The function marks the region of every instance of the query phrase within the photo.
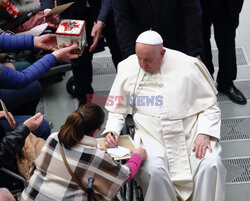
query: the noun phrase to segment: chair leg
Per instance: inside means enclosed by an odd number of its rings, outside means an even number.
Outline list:
[[[144,200],[143,196],[142,189],[140,186],[136,186],[135,195],[136,193],[136,201],[143,201]]]
[[[134,179],[132,179],[129,183],[129,201],[133,201],[134,193]]]

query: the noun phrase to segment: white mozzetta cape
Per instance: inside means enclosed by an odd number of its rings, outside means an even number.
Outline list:
[[[180,52],[166,48],[166,53],[165,53],[160,71],[161,71],[162,79],[165,90],[166,104],[168,111],[167,118],[172,120],[177,119],[181,119],[198,113],[215,104],[217,100],[216,95],[217,91],[214,86],[213,81],[205,66],[196,58],[188,56]],[[132,55],[118,64],[118,73],[112,87],[109,95],[114,97],[122,96],[123,98],[122,104],[117,104],[118,102],[110,106],[106,106],[107,110],[114,113],[125,114],[132,114],[132,107],[128,107],[126,95],[133,93],[135,83],[140,67],[136,55]],[[141,69],[137,82],[136,91],[144,75],[144,71]]]

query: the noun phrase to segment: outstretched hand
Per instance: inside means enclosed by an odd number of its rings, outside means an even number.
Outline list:
[[[210,136],[209,136],[205,134],[198,134],[197,138],[196,136],[195,144],[193,150],[195,153],[196,158],[203,159],[206,153],[207,148],[210,152],[211,154],[212,150],[210,143]]]
[[[55,14],[53,14],[47,17],[46,15],[51,11],[51,9],[47,9],[49,10],[44,11],[45,18],[45,22],[48,23],[48,26],[53,28],[57,28],[58,24],[57,26],[57,23],[60,18],[59,15]]]
[[[78,58],[80,55],[74,52],[74,48],[75,49],[78,47],[76,46],[78,45],[74,44],[71,46],[67,47],[56,50],[52,53],[57,59],[58,60],[69,60]]]
[[[46,50],[56,50],[57,48],[57,44],[56,35],[54,34],[44,34],[46,35],[36,36],[34,38],[34,47],[37,48],[43,49]]]
[[[37,114],[33,116],[26,120],[23,124],[27,126],[28,127],[30,131],[32,131],[38,128],[40,124],[41,124],[43,120],[43,115],[42,117],[41,113],[37,113]]]

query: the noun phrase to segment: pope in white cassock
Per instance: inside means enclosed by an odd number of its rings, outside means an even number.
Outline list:
[[[137,175],[139,183],[142,187],[145,201],[174,201],[181,200],[204,201],[225,201],[225,190],[226,170],[221,161],[221,147],[217,140],[220,138],[221,114],[217,104],[216,91],[212,79],[205,66],[196,58],[188,56],[178,51],[168,49],[163,47],[163,41],[160,35],[154,31],[146,31],[139,35],[136,41],[136,55],[132,55],[126,59],[119,63],[117,75],[112,87],[106,103],[106,108],[109,112],[106,128],[103,135],[106,135],[106,144],[110,147],[115,146],[119,137],[121,131],[127,114],[132,114],[134,118],[136,128],[134,139],[137,145],[145,148],[148,156]],[[111,100],[123,100],[116,102],[108,101]]]

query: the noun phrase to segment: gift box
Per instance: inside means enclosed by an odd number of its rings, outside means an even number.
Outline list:
[[[77,44],[79,48],[75,49],[75,52],[81,54],[87,44],[86,38],[85,21],[81,20],[66,19],[62,19],[56,31],[56,35],[58,47],[59,48],[67,47],[72,45],[73,44]]]

